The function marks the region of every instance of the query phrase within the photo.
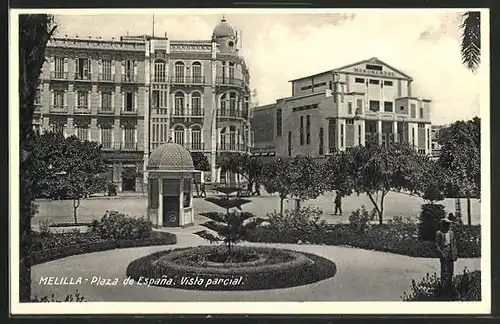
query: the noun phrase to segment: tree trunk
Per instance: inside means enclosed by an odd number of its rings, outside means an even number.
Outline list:
[[[379,208],[377,203],[373,198],[372,194],[368,192],[367,193],[367,194],[370,200],[374,206],[377,212],[377,214],[379,218],[379,224],[382,224],[383,222],[383,204],[381,204],[381,208]],[[383,203],[383,199],[382,197],[382,201]]]
[[[471,225],[471,204],[470,197],[467,197],[467,215],[468,225]]]
[[[296,210],[299,210],[301,206],[301,200],[299,199],[295,199],[295,206]]]
[[[77,225],[78,224],[77,219],[77,208],[79,207],[80,203],[80,198],[76,198],[78,199],[73,199],[73,201],[74,215],[73,213],[75,225]]]
[[[283,215],[283,211],[284,197],[280,196],[280,213],[281,217]]]
[[[379,211],[379,224],[382,225],[383,223],[383,216],[384,204],[384,200],[386,193],[382,193],[380,206]]]

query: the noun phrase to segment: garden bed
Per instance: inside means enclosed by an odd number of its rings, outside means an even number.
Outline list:
[[[313,254],[273,248],[253,247],[234,247],[231,261],[243,261],[241,262],[224,262],[224,257],[213,257],[224,255],[226,248],[211,246],[202,246],[194,248],[187,248],[158,252],[131,262],[127,268],[126,274],[137,281],[148,282],[152,285],[163,287],[214,291],[221,290],[256,290],[284,288],[305,285],[333,277],[336,272],[336,265],[331,261]]]

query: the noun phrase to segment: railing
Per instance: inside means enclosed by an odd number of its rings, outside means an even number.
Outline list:
[[[131,142],[124,142],[126,143],[121,143],[120,148],[120,150],[125,151],[137,151],[138,145],[137,143]]]
[[[97,79],[101,82],[114,82],[114,76],[115,75],[106,73],[106,74],[101,73],[100,75],[99,73],[99,79]]]
[[[50,74],[50,79],[53,80],[68,80],[68,72],[58,71],[52,71]]]
[[[204,117],[204,110],[202,109],[198,109],[194,111],[192,111],[189,113],[183,110],[181,111],[176,111],[174,110],[172,114],[172,117],[181,117],[179,118],[186,117]]]
[[[216,84],[219,86],[223,85],[224,86],[234,86],[243,87],[244,83],[242,79],[231,77],[217,77],[216,80]]]
[[[103,115],[114,115],[115,109],[112,107],[99,107],[98,112],[98,114]]]
[[[114,142],[101,142],[102,150],[103,150],[107,151],[114,150],[113,143]]]
[[[74,114],[82,115],[86,115],[91,113],[91,111],[88,106],[82,106],[78,107],[75,107]]]
[[[137,83],[138,81],[137,75],[131,74],[123,74],[125,75],[121,75],[121,79],[122,83]]]
[[[217,146],[217,150],[220,151],[234,151],[243,152],[247,151],[247,145],[238,143],[218,143]]]
[[[75,73],[75,81],[91,81],[92,79],[92,77],[90,73],[83,74],[77,73]]]
[[[153,76],[153,82],[156,83],[167,83],[168,81],[168,76],[164,75],[160,76]]]
[[[186,143],[183,145],[187,150],[192,151],[203,151],[205,148],[205,143],[195,142],[191,143]]]
[[[50,112],[53,113],[67,113],[67,107],[63,105],[51,105],[49,109]]]
[[[170,77],[170,83],[173,84],[205,84],[205,76],[175,76],[175,75]]]
[[[168,111],[168,108],[162,108],[156,107],[152,107],[152,113],[158,115],[167,115]]]
[[[226,109],[220,109],[217,111],[217,115],[218,117],[231,118],[246,118],[247,114],[245,114],[241,111],[240,110]]]
[[[131,110],[123,109],[121,111],[121,115],[137,115],[137,110],[133,109],[135,110]]]

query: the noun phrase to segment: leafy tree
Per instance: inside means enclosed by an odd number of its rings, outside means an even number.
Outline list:
[[[476,11],[467,11],[462,17],[463,19],[460,27],[462,31],[462,41],[461,46],[462,62],[467,68],[473,72],[476,72],[479,67],[480,63],[481,50],[480,21],[481,16],[480,12]]]
[[[355,156],[348,151],[335,151],[326,161],[323,167],[324,171],[323,170],[325,189],[331,191],[336,191],[343,196],[347,196],[352,193],[354,185],[352,177],[353,174],[350,172],[355,166],[353,158]]]
[[[33,179],[34,173],[31,166],[33,159],[30,155],[33,145],[34,134],[32,125],[36,92],[39,84],[41,69],[45,60],[45,49],[48,41],[55,31],[56,27],[52,16],[44,14],[28,14],[19,16],[19,95],[20,123],[19,127],[20,145],[20,223],[19,231],[20,245],[20,268],[19,289],[21,302],[29,302],[31,297],[31,268],[29,258],[31,247],[31,219],[35,212]]]
[[[441,146],[440,154],[438,162],[443,169],[447,171],[448,195],[454,196],[459,198],[464,196],[467,200],[467,208],[468,224],[471,224],[470,198],[480,198],[480,192],[481,163],[480,152],[480,119],[476,117],[468,121],[458,121],[442,131],[438,141]]]
[[[404,189],[414,193],[415,189],[415,173],[421,160],[420,155],[412,148],[405,144],[396,144],[385,146],[371,143],[365,147],[358,147],[352,148],[348,153],[352,156],[347,160],[350,160],[349,169],[345,171],[349,173],[353,191],[359,194],[363,193],[367,195],[374,206],[378,216],[380,225],[383,223],[384,200],[389,191],[394,190],[399,191]]]
[[[195,170],[203,171],[207,172],[211,170],[210,164],[206,155],[201,152],[191,152],[191,157],[192,157]]]

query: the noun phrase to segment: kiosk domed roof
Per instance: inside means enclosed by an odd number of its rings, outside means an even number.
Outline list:
[[[216,38],[223,37],[235,37],[235,32],[232,26],[226,22],[225,18],[222,18],[221,22],[215,27],[213,33],[213,37],[218,37]]]
[[[169,142],[161,145],[151,152],[149,159],[148,165],[148,169],[173,170],[194,170],[193,161],[190,152],[181,145],[174,143]]]

